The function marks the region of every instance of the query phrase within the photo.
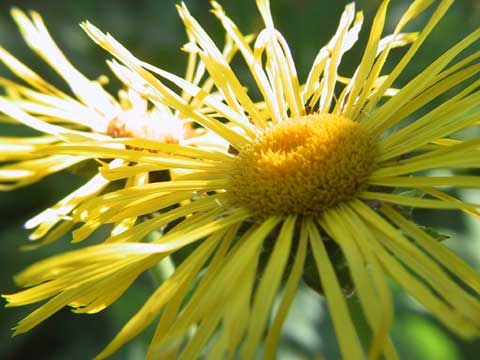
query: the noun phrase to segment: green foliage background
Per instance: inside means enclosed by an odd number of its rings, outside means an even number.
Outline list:
[[[77,24],[87,18],[101,29],[110,32],[140,58],[181,75],[187,58],[179,49],[186,40],[185,33],[174,6],[177,1],[167,0],[105,0],[61,1],[27,0],[22,1],[1,1],[0,6],[0,44],[59,86],[65,87],[52,70],[40,62],[24,44],[8,13],[12,6],[39,11],[55,39],[75,65],[89,77],[95,78],[102,74],[111,75],[103,62],[109,56],[91,42]],[[84,359],[93,357],[113,336],[149,295],[154,285],[152,279],[145,275],[114,305],[98,315],[74,315],[66,308],[27,334],[11,339],[9,329],[33,308],[0,309],[0,359]],[[77,247],[68,243],[67,238],[52,246],[31,252],[20,252],[17,247],[26,243],[28,232],[21,227],[26,220],[48,206],[53,204],[81,184],[83,179],[67,172],[48,178],[30,187],[9,193],[0,193],[0,283],[3,294],[16,290],[11,277],[27,265],[46,256]],[[428,315],[419,305],[400,290],[395,288],[396,314],[393,335],[402,359],[417,360],[446,360],[477,359],[480,352],[480,341],[466,343],[455,336]],[[271,0],[274,17],[277,25],[291,46],[301,81],[305,80],[309,68],[318,50],[333,34],[346,1],[321,0]],[[279,357],[283,359],[337,359],[339,355],[330,321],[326,312],[324,301],[304,286],[299,293],[287,324]],[[475,28],[480,21],[480,3],[474,0],[458,0],[437,27],[400,80],[400,84],[412,77],[453,44]],[[454,212],[422,211],[415,213],[418,222],[436,227],[453,237],[445,242],[478,269],[480,265],[480,223]],[[222,1],[228,13],[244,33],[259,31],[261,23],[253,0],[243,1]],[[370,24],[379,1],[375,0],[357,0],[358,9],[364,9],[366,21],[360,42],[345,57],[342,66],[342,74],[349,76],[361,57]],[[186,0],[190,10],[219,44],[223,42],[222,30],[216,20],[208,11],[209,5],[207,0]],[[142,359],[148,338],[146,334],[115,355],[114,359]],[[394,0],[390,7],[388,29],[392,29],[401,12],[410,2],[403,0]],[[21,129],[0,124],[0,134],[25,134]],[[480,202],[479,192],[465,191],[457,194],[471,201]],[[94,242],[106,234],[99,230],[90,242]],[[117,89],[118,83],[114,79],[109,86],[112,90]],[[2,65],[0,75],[10,77]],[[463,135],[470,137],[480,135],[471,131]],[[415,23],[425,23],[428,13]],[[237,61],[240,70],[245,73],[245,68]],[[395,56],[400,57],[403,51],[397,51]]]

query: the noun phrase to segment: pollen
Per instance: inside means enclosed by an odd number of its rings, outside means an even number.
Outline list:
[[[374,168],[376,151],[375,140],[364,127],[348,118],[331,114],[314,114],[289,119],[275,126],[252,142],[240,149],[232,170],[228,189],[229,199],[234,205],[245,207],[261,218],[277,214],[293,214],[306,215],[317,214],[342,202],[350,200],[364,184],[366,179]]]

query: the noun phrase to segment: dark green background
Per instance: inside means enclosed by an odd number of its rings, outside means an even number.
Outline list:
[[[74,64],[89,77],[95,78],[102,74],[111,75],[103,62],[109,56],[94,45],[77,25],[81,21],[87,19],[103,30],[111,33],[140,58],[178,74],[183,75],[186,57],[180,50],[187,38],[174,6],[176,1],[145,0],[127,1],[104,0],[62,1],[38,1],[2,1],[0,5],[0,44],[59,86],[65,87],[55,74],[38,60],[24,44],[7,12],[13,6],[40,11],[51,33]],[[74,315],[66,308],[27,334],[11,339],[9,328],[34,308],[0,309],[0,359],[84,359],[93,357],[113,336],[142,303],[151,291],[153,285],[149,276],[145,276],[116,303],[101,314],[93,315]],[[0,193],[0,286],[3,294],[16,290],[10,278],[27,265],[48,255],[72,248],[67,238],[52,246],[33,252],[19,252],[18,247],[26,242],[28,232],[21,227],[28,218],[57,201],[81,184],[84,180],[68,173],[53,176],[31,187],[8,193]],[[455,337],[423,311],[421,307],[396,288],[396,318],[393,335],[402,359],[424,360],[477,359],[480,352],[480,341],[466,343]],[[346,1],[282,0],[271,0],[275,22],[289,43],[295,59],[301,82],[305,81],[306,75],[317,51],[333,34]],[[323,301],[307,288],[301,289],[286,328],[279,358],[338,359],[338,351],[330,322]],[[474,28],[480,21],[480,4],[474,0],[465,0],[456,2],[400,79],[400,83],[405,82]],[[415,214],[419,222],[436,226],[455,237],[445,242],[474,265],[479,268],[479,223],[452,212],[435,212],[423,211]],[[244,33],[259,31],[261,23],[253,1],[222,1],[227,11]],[[351,75],[362,54],[362,45],[366,42],[367,30],[379,2],[375,0],[357,1],[358,8],[364,9],[366,20],[359,43],[344,58],[341,69],[343,75]],[[190,10],[219,44],[223,41],[222,31],[216,19],[209,12],[208,1],[186,1]],[[147,337],[143,336],[115,355],[114,359],[142,359]],[[387,29],[392,29],[402,10],[408,5],[408,1],[392,1]],[[472,201],[480,201],[478,192],[464,192],[457,194]],[[0,125],[0,135],[20,133],[19,129]],[[428,13],[413,24],[424,24]],[[114,91],[118,85],[115,80],[108,87]],[[0,75],[8,76],[5,68],[0,66]],[[395,57],[399,57],[403,51],[395,51]]]

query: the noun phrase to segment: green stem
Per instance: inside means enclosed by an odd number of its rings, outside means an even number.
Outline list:
[[[175,265],[171,257],[167,256],[149,270],[155,286],[157,286],[161,284],[173,274],[175,270]],[[147,236],[146,241],[148,242],[152,242],[160,238],[162,235],[160,231],[153,231]]]

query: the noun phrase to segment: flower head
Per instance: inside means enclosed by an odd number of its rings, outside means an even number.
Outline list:
[[[313,114],[290,119],[272,127],[255,141],[243,147],[240,151],[233,167],[230,182],[226,189],[231,205],[248,208],[257,218],[265,218],[271,215],[282,214],[317,215],[321,212],[353,197],[373,170],[376,152],[374,139],[362,127],[359,123],[345,117],[329,114]]]
[[[82,25],[90,36],[123,63],[111,62],[112,68],[126,84],[150,100],[170,106],[228,142],[229,151],[177,146],[170,153],[138,159],[139,165],[169,162],[173,168],[190,170],[170,181],[133,187],[103,195],[82,204],[74,211],[74,219],[88,229],[94,218],[107,223],[157,210],[154,217],[108,239],[114,244],[104,244],[50,258],[29,268],[17,277],[18,284],[34,287],[6,297],[12,307],[52,298],[17,325],[17,332],[28,331],[63,306],[70,305],[78,312],[97,312],[110,304],[144,271],[176,251],[194,243],[193,251],[157,290],[98,357],[108,357],[159,317],[148,355],[151,359],[178,354],[182,358],[197,358],[206,350],[209,358],[253,358],[264,341],[264,358],[274,358],[283,323],[304,271],[306,259],[313,258],[344,358],[396,358],[395,350],[388,334],[394,312],[387,278],[393,278],[447,327],[465,338],[478,337],[480,330],[480,278],[475,271],[412,221],[402,207],[461,210],[478,218],[478,206],[452,197],[439,189],[446,186],[480,188],[479,176],[430,176],[425,170],[440,168],[471,168],[479,165],[479,139],[463,141],[450,137],[458,131],[478,123],[480,94],[473,78],[478,71],[478,52],[448,65],[480,37],[479,29],[460,41],[400,89],[391,87],[452,2],[440,0],[426,26],[418,33],[401,33],[407,24],[429,6],[432,1],[414,1],[400,19],[392,35],[382,37],[388,1],[382,3],[374,19],[362,60],[351,77],[340,76],[338,68],[345,53],[354,45],[363,21],[362,12],[355,12],[354,4],[347,5],[333,39],[319,51],[304,85],[300,85],[292,56],[283,35],[274,27],[268,0],[256,1],[266,27],[256,37],[253,48],[218,3],[213,2],[213,12],[238,47],[262,95],[261,104],[252,99],[221,52],[183,4],[177,8],[192,40],[184,49],[199,56],[222,97],[205,94],[196,85],[138,60],[110,35],[106,35],[89,23]],[[367,349],[362,348],[348,309],[345,294],[329,252],[330,243],[340,249],[373,338]],[[201,113],[177,96],[163,81],[169,81],[213,110],[215,115]],[[393,47],[411,45],[397,65],[387,74],[383,68]],[[419,111],[439,96],[459,84],[463,85],[451,98],[431,110]],[[160,238],[151,242],[144,241],[147,234],[166,224],[175,224]],[[98,156],[123,158],[125,152],[97,148]],[[270,324],[273,303],[283,287],[283,294]],[[408,189],[419,190],[425,197],[408,196]]]
[[[152,104],[137,92],[127,88],[119,90],[117,99],[110,95],[101,85],[107,80],[104,75],[97,80],[89,80],[68,61],[51,37],[40,15],[34,12],[30,12],[30,17],[18,9],[13,9],[12,14],[28,46],[65,80],[72,94],[68,94],[49,83],[4,49],[0,47],[0,59],[24,84],[1,78],[0,83],[6,95],[0,97],[0,110],[8,117],[4,120],[38,131],[40,135],[32,137],[0,137],[0,161],[5,162],[0,168],[0,190],[5,191],[29,185],[45,177],[96,157],[95,146],[105,141],[119,140],[110,147],[143,150],[134,144],[139,140],[152,142],[153,146],[160,144],[197,144],[219,146],[218,142],[211,142],[212,135],[202,129],[193,127],[192,121],[183,117],[176,111],[160,103]],[[40,213],[26,223],[26,228],[37,228],[30,236],[31,240],[44,239],[33,247],[54,241],[70,231],[74,225],[70,212],[84,201],[106,191],[109,184],[118,179],[100,173],[95,169],[96,174],[84,185],[50,208]],[[149,183],[149,172],[162,171],[166,166],[144,166],[142,170],[128,176],[126,187]],[[204,73],[204,67],[199,65],[193,54],[189,60],[186,78],[196,84],[200,82]],[[119,171],[133,164],[136,154],[142,156],[142,152],[131,152],[131,160],[115,159],[108,164],[109,168]],[[136,217],[120,221],[114,232],[122,231],[135,223]],[[208,94],[214,84],[208,80],[203,83],[204,92]],[[228,57],[233,56],[235,49],[228,43],[224,53]],[[191,100],[193,106],[203,106],[199,102],[184,94],[183,99]]]

